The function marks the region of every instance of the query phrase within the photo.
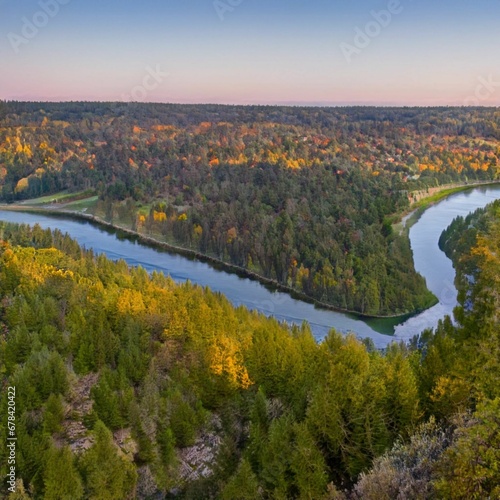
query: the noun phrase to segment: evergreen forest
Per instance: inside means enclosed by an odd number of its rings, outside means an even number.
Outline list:
[[[447,317],[432,331],[424,331],[409,344],[393,344],[381,352],[369,342],[331,332],[319,345],[305,325],[291,328],[242,307],[235,308],[221,295],[188,283],[179,285],[163,275],[129,267],[83,249],[62,232],[2,223],[0,230],[0,350],[3,388],[0,406],[7,409],[9,388],[15,388],[17,489],[8,499],[76,499],[177,498],[265,499],[494,498],[500,495],[498,465],[500,445],[498,340],[500,207],[498,202],[464,219],[457,219],[440,241],[455,263],[460,297],[455,324]],[[0,448],[1,474],[6,477],[9,448]],[[9,429],[2,424],[0,440],[7,442]]]

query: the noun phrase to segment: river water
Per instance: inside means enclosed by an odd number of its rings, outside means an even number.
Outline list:
[[[428,287],[440,300],[439,304],[395,327],[395,336],[384,335],[378,332],[367,322],[345,314],[315,308],[312,304],[294,299],[285,293],[270,290],[255,281],[215,269],[207,264],[145,246],[132,241],[122,239],[88,222],[19,212],[0,211],[0,220],[19,223],[38,224],[44,228],[55,228],[67,233],[81,245],[98,253],[103,253],[113,260],[122,259],[132,266],[141,266],[149,271],[158,270],[170,275],[177,282],[189,281],[222,293],[236,306],[242,305],[287,322],[301,324],[305,319],[310,325],[315,337],[320,341],[332,327],[343,333],[353,332],[360,337],[370,337],[378,348],[384,347],[393,340],[407,340],[424,329],[436,326],[437,322],[447,314],[451,314],[456,303],[456,290],[453,284],[454,272],[451,262],[438,248],[439,235],[457,215],[465,215],[500,197],[500,186],[489,186],[472,190],[454,195],[427,210],[410,230],[410,237],[416,268],[426,279]]]
[[[455,273],[451,262],[439,248],[438,243],[442,231],[448,227],[456,216],[464,216],[500,198],[500,185],[476,188],[453,195],[426,210],[417,223],[410,228],[410,238],[416,270],[426,278],[427,287],[439,298],[439,303],[421,314],[412,318],[395,328],[395,336],[400,339],[407,340],[427,328],[435,327],[438,321],[446,315],[452,316],[454,308],[457,304],[457,291],[454,285]]]

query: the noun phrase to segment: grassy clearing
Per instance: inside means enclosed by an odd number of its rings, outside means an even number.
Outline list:
[[[98,196],[92,196],[87,198],[68,203],[64,207],[65,210],[82,211],[89,211],[93,209],[96,205],[98,200]]]
[[[67,203],[74,202],[89,198],[94,196],[94,190],[83,190],[85,191],[73,192],[63,191],[49,195],[33,199],[26,200],[19,203],[23,205],[34,206],[58,203]]]
[[[155,202],[149,202],[151,203],[138,204],[137,209],[137,214],[140,215],[145,215],[145,216],[149,215],[150,212],[152,207]]]
[[[76,193],[68,193],[66,190],[61,192],[57,193],[37,198],[27,200],[20,202],[20,204],[27,205],[39,205],[48,204],[56,202],[59,202],[64,199],[74,195]]]

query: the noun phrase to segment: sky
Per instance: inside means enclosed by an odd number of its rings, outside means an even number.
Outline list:
[[[0,0],[0,99],[55,101],[78,100],[201,103],[323,105],[500,105],[500,0],[132,0]]]

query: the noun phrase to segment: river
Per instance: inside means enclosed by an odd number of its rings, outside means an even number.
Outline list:
[[[395,327],[395,337],[407,340],[427,328],[435,327],[440,319],[447,315],[452,316],[453,310],[457,304],[457,291],[454,285],[455,273],[452,263],[438,247],[439,238],[443,230],[447,228],[456,216],[464,216],[500,198],[500,185],[495,185],[484,187],[480,187],[452,195],[435,205],[427,209],[416,223],[410,228],[410,238],[416,270],[426,278],[427,287],[439,298],[439,303],[433,307]]]
[[[132,266],[141,266],[149,271],[158,270],[170,275],[177,282],[189,281],[222,293],[236,306],[242,305],[287,322],[300,324],[304,320],[310,324],[314,335],[318,340],[322,339],[332,327],[343,333],[353,332],[360,337],[370,337],[378,348],[382,348],[394,339],[407,340],[424,329],[435,326],[439,319],[452,312],[455,305],[457,292],[453,284],[454,272],[451,262],[438,248],[439,235],[457,215],[465,215],[500,197],[500,186],[488,186],[456,194],[429,208],[410,229],[410,238],[416,268],[426,279],[428,287],[439,299],[439,304],[395,327],[395,336],[384,335],[375,330],[373,321],[367,322],[345,314],[316,308],[311,304],[296,300],[285,293],[269,290],[258,282],[232,274],[217,270],[205,263],[155,249],[124,239],[118,239],[115,235],[88,222],[36,214],[0,210],[0,220],[19,223],[38,224],[44,228],[56,228],[67,233],[83,247],[102,253],[115,260],[122,259]],[[381,322],[377,321],[378,330]]]

